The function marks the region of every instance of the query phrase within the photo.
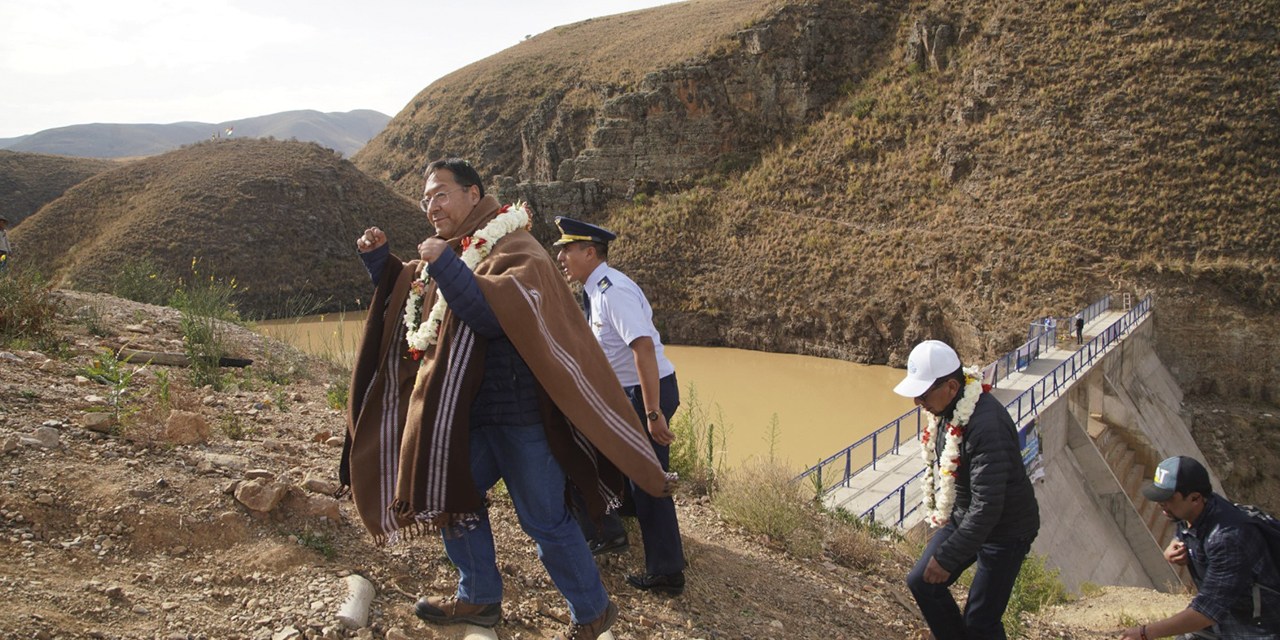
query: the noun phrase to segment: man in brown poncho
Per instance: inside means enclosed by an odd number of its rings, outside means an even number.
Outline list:
[[[568,602],[573,624],[556,638],[575,640],[595,638],[615,622],[618,608],[609,600],[586,542],[566,507],[566,480],[583,492],[595,519],[617,505],[624,474],[656,496],[669,493],[666,480],[634,412],[552,258],[531,235],[522,209],[500,208],[469,163],[453,159],[431,163],[421,205],[438,233],[417,246],[420,260],[404,263],[389,254],[384,233],[372,227],[356,243],[377,287],[358,354],[351,389],[351,420],[341,473],[351,488],[361,520],[380,544],[425,527],[440,528],[447,555],[460,571],[457,594],[419,599],[415,614],[433,623],[495,625],[501,617],[502,586],[484,495],[500,479],[504,479],[523,530],[534,539],[547,573]]]

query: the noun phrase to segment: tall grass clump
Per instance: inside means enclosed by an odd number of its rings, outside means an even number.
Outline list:
[[[829,519],[826,540],[827,554],[838,564],[861,570],[871,569],[886,553],[886,548],[878,541],[902,542],[903,536],[899,530],[882,524],[874,520],[859,516],[843,508],[831,510],[824,507],[823,512]]]
[[[712,503],[726,522],[739,526],[752,534],[765,536],[771,541],[785,547],[787,551],[799,557],[811,558],[821,554],[823,537],[817,511],[797,483],[791,482],[794,474],[783,466],[761,459],[756,459],[723,475],[719,480],[719,486],[712,496]]]
[[[59,343],[54,328],[59,305],[52,292],[52,288],[38,272],[17,268],[12,268],[5,272],[0,272],[0,344],[45,350],[55,349]]]
[[[174,286],[172,280],[163,270],[148,258],[126,261],[112,280],[112,294],[117,297],[153,305],[165,305],[174,293]]]
[[[190,361],[191,385],[197,387],[209,386],[220,391],[225,384],[220,369],[220,360],[228,353],[220,322],[239,322],[240,318],[234,302],[237,286],[234,279],[228,281],[220,280],[212,274],[206,279],[201,276],[196,268],[198,260],[192,260],[192,276],[188,284],[180,280],[170,299],[170,305],[181,312],[181,322],[186,354]]]
[[[670,470],[680,475],[684,488],[696,494],[706,494],[712,492],[718,475],[724,471],[728,427],[721,408],[718,404],[714,406],[715,419],[712,418],[711,409],[700,402],[695,385],[691,384],[678,412],[673,416],[670,426],[675,438],[670,450]]]

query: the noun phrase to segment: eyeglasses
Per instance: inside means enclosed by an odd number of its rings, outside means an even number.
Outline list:
[[[424,212],[429,212],[431,205],[433,201],[443,206],[449,202],[449,194],[465,188],[460,186],[458,188],[448,191],[426,196],[419,201],[420,209]]]
[[[946,378],[942,378],[937,380],[924,392],[914,399],[917,402],[923,402],[926,397],[946,382]]]

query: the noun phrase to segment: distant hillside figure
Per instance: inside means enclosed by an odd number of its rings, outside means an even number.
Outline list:
[[[1078,346],[1082,344],[1083,336],[1083,330],[1085,322],[1082,314],[1077,314],[1074,321],[1074,325]]]
[[[1024,467],[1016,427],[1006,408],[983,386],[976,369],[965,370],[953,348],[938,340],[926,340],[915,347],[908,358],[908,374],[893,391],[911,399],[929,415],[928,428],[920,437],[925,463],[923,511],[931,526],[942,528],[934,533],[906,581],[935,639],[940,640],[1005,639],[1006,635],[1002,619],[1021,566],[1040,528],[1038,503]],[[948,588],[976,561],[976,568],[963,613]]]
[[[7,270],[12,252],[12,246],[8,238],[7,233],[8,219],[0,215],[0,273]]]

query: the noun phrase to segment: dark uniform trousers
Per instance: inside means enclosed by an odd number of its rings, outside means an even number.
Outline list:
[[[630,493],[642,534],[647,573],[661,575],[677,573],[686,567],[674,500],[670,497],[651,497],[632,482],[630,486]],[[625,533],[619,515],[615,512],[606,514],[601,532],[578,509],[574,512],[587,540],[610,540]],[[659,380],[660,409],[669,424],[680,403],[678,383],[675,372]],[[647,432],[648,423],[641,388],[637,385],[624,388]],[[669,471],[669,446],[659,445],[649,435],[649,440],[664,471]]]

